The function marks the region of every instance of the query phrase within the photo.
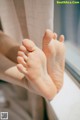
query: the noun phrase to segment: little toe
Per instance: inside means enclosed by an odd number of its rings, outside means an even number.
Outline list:
[[[33,52],[35,50],[36,46],[34,42],[28,39],[24,39],[22,42],[22,43],[26,49],[30,52]]]
[[[18,63],[24,65],[22,66],[26,67],[26,63],[23,57],[19,56],[17,58]]]
[[[19,71],[25,75],[27,74],[27,70],[25,68],[22,64],[17,64],[17,67]]]
[[[64,35],[60,35],[59,40],[60,42],[64,42]]]

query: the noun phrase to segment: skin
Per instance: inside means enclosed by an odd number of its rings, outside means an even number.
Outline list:
[[[52,80],[55,84],[57,88],[57,92],[59,92],[63,85],[64,74],[65,60],[65,51],[64,40],[64,36],[62,35],[61,34],[58,41],[57,38],[57,34],[52,32],[53,31],[48,30],[47,29],[43,38],[43,45],[42,43],[43,47],[43,52],[45,53],[47,60],[47,65],[48,73],[52,79]]]
[[[5,68],[3,64],[0,64],[1,68],[3,65],[4,69],[3,72],[0,68],[0,74],[3,73],[5,77],[5,79],[4,80],[13,84],[18,85],[30,90],[31,91],[46,98],[46,99],[50,100],[54,97],[61,88],[63,83],[63,79],[60,80],[60,79],[57,80],[53,78],[53,72],[55,71],[59,71],[59,76],[60,75],[63,76],[63,75],[64,70],[64,56],[63,52],[64,50],[62,46],[61,55],[58,57],[62,59],[59,61],[63,61],[63,62],[59,62],[58,66],[63,66],[63,67],[59,67],[62,68],[59,70],[63,71],[63,72],[60,72],[55,65],[54,69],[55,68],[56,68],[55,70],[52,68],[50,67],[53,65],[53,60],[52,58],[54,57],[50,57],[48,56],[52,56],[53,54],[53,45],[51,50],[49,46],[49,42],[50,42],[52,38],[56,41],[57,37],[57,34],[55,33],[53,33],[48,30],[47,30],[44,36],[43,41],[43,49],[44,53],[38,48],[37,47],[34,43],[32,43],[34,47],[31,48],[31,46],[30,47],[26,46],[26,42],[23,42],[23,44],[21,46],[11,38],[3,33],[4,32],[0,32],[0,50],[1,58],[3,58],[4,65],[8,60],[8,64],[10,61],[10,64],[5,65]],[[17,58],[17,51],[18,53],[18,57],[19,57],[23,58],[19,61],[19,64],[16,68]],[[28,70],[25,64],[27,61],[27,55],[29,55],[28,64],[31,64],[27,66],[30,68]],[[60,41],[62,45],[64,40],[63,37],[64,36],[60,36],[59,41]],[[37,74],[37,78],[36,75],[34,73],[34,69],[37,71],[35,71]],[[26,56],[24,57],[23,57],[25,53],[26,51]],[[50,65],[51,63],[48,61],[52,61],[52,64],[52,65]],[[29,48],[28,53],[27,51],[27,47]],[[48,55],[46,51],[48,48]],[[59,90],[58,91],[58,87],[56,86],[59,86]],[[27,74],[27,70],[28,72],[30,74]],[[46,44],[46,40],[47,42],[47,47]],[[59,84],[57,85],[57,83],[61,83]],[[33,63],[35,63],[35,66],[34,65]],[[57,51],[57,49],[54,50]],[[60,48],[61,50],[61,45]],[[36,64],[38,65],[37,67]],[[30,46],[31,44],[30,42]],[[6,47],[5,45],[6,43]],[[19,53],[18,51],[19,49]],[[29,54],[30,52],[30,56]],[[40,63],[38,64],[36,63]],[[17,68],[18,66],[18,70]],[[44,72],[44,76],[43,74]],[[33,77],[32,75],[33,73]],[[25,78],[24,76],[25,74]],[[35,49],[32,49],[33,48]],[[57,62],[58,64],[58,61]],[[58,82],[55,82],[56,81]]]
[[[23,73],[19,72],[19,71],[16,66],[17,60],[16,61],[17,55],[17,54],[19,47],[19,45],[22,50],[24,48],[22,47],[14,40],[10,37],[4,33],[0,31],[0,56],[4,64],[0,64],[0,68],[4,68],[2,69],[0,69],[0,79],[4,80],[5,81],[13,84],[18,85],[27,89],[30,91],[42,96],[48,99],[48,98],[51,99],[51,97],[55,95],[56,94],[56,90],[55,86],[51,80],[51,79],[47,74],[46,78],[43,79],[46,80],[46,84],[45,86],[45,81],[43,84],[42,78],[37,79],[40,81],[37,84],[37,80],[32,82],[27,79],[26,78]],[[49,87],[52,86],[50,89],[47,89],[49,85]],[[55,91],[52,94],[51,93],[50,95],[51,91]],[[43,53],[43,57],[45,58],[45,56]],[[52,82],[48,82],[49,79]],[[42,88],[41,84],[42,86],[42,83],[44,87]],[[46,63],[46,58],[45,60],[45,65]],[[40,53],[41,53],[40,49],[39,52]],[[41,66],[40,68],[42,69]],[[5,45],[6,43],[6,47]],[[41,61],[43,61],[42,59]],[[46,70],[45,71],[46,73]]]
[[[24,87],[25,87],[24,83],[25,85],[25,79],[24,75],[20,72],[19,71],[16,66],[17,62],[17,53],[19,49],[19,45],[20,46],[16,41],[15,43],[15,40],[10,37],[4,33],[5,32],[0,31],[0,62],[1,60],[0,65],[0,79],[4,80],[5,81],[19,86]]]
[[[57,34],[55,33],[53,33],[49,30],[47,30],[44,36],[43,41],[43,51],[38,48],[31,40],[27,39],[23,40],[21,47],[20,45],[20,50],[19,50],[17,59],[19,64],[17,66],[18,70],[24,74],[28,80],[29,86],[30,84],[30,83],[35,86],[32,88],[36,88],[36,92],[41,95],[50,100],[58,93],[61,88],[63,84],[64,71],[65,55],[65,49],[63,41],[64,41],[64,37],[62,34],[59,38],[59,41],[55,39],[57,39]]]
[[[30,88],[32,85],[32,88],[31,89],[35,91],[34,92],[50,100],[55,96],[57,91],[56,88],[55,84],[52,81],[50,77],[47,72],[47,64],[46,66],[47,61],[46,57],[43,51],[38,48],[31,40],[27,39],[26,39],[22,41],[22,44],[24,45],[20,46],[20,52],[19,50],[17,59],[19,64],[18,63],[17,67],[21,73],[22,72],[25,75],[28,81],[28,87]]]

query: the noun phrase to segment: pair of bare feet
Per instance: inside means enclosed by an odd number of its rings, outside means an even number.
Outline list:
[[[34,92],[50,100],[58,93],[61,88],[63,84],[64,71],[65,61],[65,53],[64,40],[64,36],[60,34],[59,41],[57,39],[57,35],[56,33],[52,33],[50,30],[46,30],[45,34],[43,38],[43,41],[42,45],[43,49],[42,50],[37,47],[32,41],[28,39],[24,39],[22,42],[22,46],[21,44],[20,49],[18,52],[18,56],[17,58],[18,62],[17,66],[18,70],[24,74],[27,79],[26,78],[25,84],[26,88],[27,88],[33,92]]]

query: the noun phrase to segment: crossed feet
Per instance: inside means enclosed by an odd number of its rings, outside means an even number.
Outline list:
[[[50,30],[46,30],[45,34],[43,38],[43,46],[42,50],[37,47],[32,41],[28,39],[24,39],[22,42],[22,46],[21,44],[20,49],[18,52],[18,56],[17,58],[18,62],[17,66],[18,70],[24,74],[27,79],[26,80],[27,82],[25,84],[26,88],[27,88],[33,92],[34,92],[50,100],[58,93],[61,88],[63,84],[64,75],[65,57],[64,37],[65,36],[61,35],[60,34],[59,41],[57,39],[57,35],[56,33],[52,33]]]

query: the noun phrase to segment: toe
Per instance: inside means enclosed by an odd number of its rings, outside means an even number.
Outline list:
[[[27,70],[25,68],[22,64],[17,64],[17,67],[20,72],[26,75],[27,74]]]
[[[56,41],[57,37],[57,33],[53,33],[53,39],[55,39]]]
[[[26,49],[30,52],[34,51],[36,47],[36,46],[33,41],[32,41],[28,39],[24,39],[22,42],[22,43]]]
[[[57,33],[53,33],[51,30],[47,29],[43,38],[43,45],[48,45],[51,40],[53,39],[57,39]]]
[[[18,57],[22,57],[17,59],[23,59],[26,63],[28,58],[28,57],[24,52],[20,51],[18,51]]]
[[[52,32],[51,30],[46,30],[45,34],[43,38],[43,44],[42,42],[43,47],[42,45],[43,48],[42,48],[45,54],[48,55],[52,55],[54,50],[53,44],[53,40],[57,38],[57,34]]]
[[[51,30],[47,29],[44,35],[43,40],[43,45],[46,44],[48,44],[51,40],[52,38],[53,40],[53,32]]]
[[[20,51],[25,52],[26,52],[26,50],[25,46],[21,45],[20,47]]]
[[[22,56],[24,56],[24,52],[20,51],[18,51],[18,56],[24,57]]]
[[[64,42],[64,35],[60,35],[59,40],[60,42]]]
[[[22,66],[26,67],[26,62],[25,62],[23,57],[19,56],[17,58],[18,63],[24,65]]]

